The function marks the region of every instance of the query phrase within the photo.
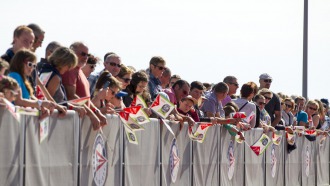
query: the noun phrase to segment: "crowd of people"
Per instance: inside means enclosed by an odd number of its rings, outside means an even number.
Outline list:
[[[187,122],[192,125],[197,122],[210,122],[223,125],[234,135],[239,134],[243,138],[240,129],[247,130],[251,128],[264,128],[264,130],[287,129],[293,126],[304,126],[309,129],[319,129],[323,131],[328,131],[330,126],[329,113],[329,103],[327,99],[309,100],[300,96],[289,96],[282,93],[275,93],[270,90],[273,79],[269,74],[265,73],[259,76],[259,86],[254,82],[247,82],[240,87],[237,78],[233,76],[226,76],[223,81],[214,84],[195,81],[190,83],[183,79],[179,75],[171,74],[171,70],[167,67],[165,59],[160,56],[152,56],[145,70],[137,70],[133,67],[123,64],[119,55],[114,52],[109,52],[104,55],[103,63],[104,68],[101,72],[93,74],[96,66],[100,63],[101,59],[92,55],[87,45],[81,42],[75,42],[68,46],[64,46],[55,40],[47,45],[44,58],[38,59],[34,52],[42,45],[45,34],[44,30],[36,24],[20,25],[14,30],[12,46],[1,56],[0,65],[0,96],[1,102],[6,99],[18,106],[38,108],[42,113],[41,117],[46,117],[56,108],[60,115],[65,115],[68,110],[75,110],[81,117],[88,115],[95,130],[107,124],[106,114],[116,114],[126,107],[130,107],[136,95],[140,95],[149,107],[153,101],[159,94],[165,97],[176,106],[168,119],[180,121],[180,123]],[[86,97],[91,99],[82,106],[71,104],[67,101]],[[151,117],[158,117],[146,106],[145,111]],[[233,113],[244,113],[246,117],[233,117]],[[240,88],[239,96],[237,91]]]

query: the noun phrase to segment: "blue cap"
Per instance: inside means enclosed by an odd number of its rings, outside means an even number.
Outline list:
[[[120,91],[114,96],[119,97],[123,97],[128,95],[128,93],[123,91]]]

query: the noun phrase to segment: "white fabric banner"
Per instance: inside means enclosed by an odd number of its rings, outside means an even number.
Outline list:
[[[297,185],[301,185],[302,178],[301,180],[302,173],[301,168],[302,156],[302,148],[303,140],[304,136],[300,137],[296,136],[295,141],[296,145],[296,149],[295,149],[289,153],[288,154],[287,147],[287,141],[285,138],[285,142],[286,144],[284,148],[285,153],[284,153],[285,173],[285,185],[288,186]]]
[[[72,111],[68,111],[67,115],[63,118],[59,118],[56,111],[50,118],[49,127],[49,133],[46,139],[40,144],[39,139],[39,119],[34,116],[26,116],[25,124],[26,126],[25,157],[26,161],[25,172],[25,185],[29,185],[33,186],[40,185],[77,185],[78,167],[78,143],[79,125],[76,114]]]
[[[229,134],[228,130],[223,127],[221,127],[220,140],[220,154],[219,152],[220,160],[220,181],[221,185],[231,186],[243,185],[244,183],[244,148],[245,144],[244,142],[240,144],[235,141],[234,137],[233,137]]]
[[[271,186],[284,185],[284,148],[286,147],[285,136],[285,132],[281,131],[282,132],[278,132],[282,135],[282,139],[279,145],[275,145],[274,143],[270,144],[268,148],[265,153],[266,163],[265,172],[266,170],[266,184],[267,186]],[[273,135],[271,132],[267,134],[271,140]]]
[[[252,186],[262,186],[264,185],[265,177],[265,168],[264,164],[265,162],[265,158],[264,154],[258,156],[251,150],[249,146],[245,145],[245,185]],[[258,128],[257,129],[253,129],[249,131],[244,133],[247,144],[251,145],[255,143],[262,135],[263,134],[263,130]]]
[[[80,180],[79,185],[87,185],[85,186],[94,185],[118,185],[121,183],[122,171],[121,164],[122,160],[121,157],[121,153],[122,149],[120,147],[122,144],[121,135],[122,124],[118,116],[111,115],[107,115],[107,120],[108,124],[102,128],[102,132],[101,130],[94,131],[91,124],[90,120],[87,116],[82,120],[81,127],[81,134],[80,138],[81,142],[80,147]],[[103,141],[99,141],[101,137]]]
[[[193,158],[193,185],[200,186],[219,185],[219,166],[218,168],[219,159],[218,155],[220,151],[219,145],[220,137],[219,139],[220,127],[218,126],[211,126],[207,132],[207,135],[203,143],[193,142],[193,150],[192,154]]]
[[[179,168],[176,177],[176,182],[172,184],[171,175],[170,156],[172,141],[174,137],[173,136],[166,127],[167,126],[162,125],[161,129],[162,133],[162,183],[163,186],[173,185],[174,186],[191,185],[191,157],[192,143],[187,133],[188,129],[187,122],[185,124],[180,132],[180,124],[169,124],[173,131],[176,136],[176,142],[178,150],[179,164]]]
[[[11,114],[8,110],[1,106],[0,111],[0,147],[1,151],[0,156],[0,185],[22,185],[23,181],[23,155],[24,151],[22,150],[24,143],[24,136],[22,132],[24,125],[20,124]]]
[[[325,140],[320,144],[320,141],[322,137],[317,137],[316,144],[316,157],[317,169],[316,173],[317,177],[317,185],[329,185],[330,180],[329,179],[329,162],[330,150],[329,146],[330,146],[329,140],[329,136],[327,136]]]
[[[124,185],[130,186],[141,185],[159,185],[160,183],[160,147],[160,140],[161,136],[160,131],[159,121],[155,119],[151,119],[151,122],[144,124],[145,130],[135,132],[138,140],[138,145],[132,144],[128,142],[126,135],[124,137],[124,160],[125,164],[124,175]]]
[[[315,180],[316,174],[315,175],[316,167],[316,140],[314,141],[309,141],[304,135],[303,138],[303,142],[301,155],[302,159],[301,165],[302,175],[302,186],[306,186],[315,185],[316,183],[316,178]]]

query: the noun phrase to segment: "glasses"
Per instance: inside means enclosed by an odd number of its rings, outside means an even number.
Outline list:
[[[133,79],[127,78],[122,78],[120,79],[124,80],[125,83],[131,83],[129,82]]]
[[[288,108],[292,108],[294,106],[287,104],[284,105]]]
[[[90,64],[90,68],[93,69],[95,69],[96,65]]]
[[[273,98],[265,96],[264,95],[265,99],[270,100]]]
[[[266,105],[266,103],[264,102],[258,102],[259,105]]]
[[[309,106],[308,108],[312,110],[316,111],[317,109]]]
[[[162,71],[166,69],[166,67],[159,66],[152,64],[156,67],[158,67],[158,69]]]
[[[264,82],[267,83],[272,83],[272,80],[270,79],[264,79]]]
[[[109,90],[110,90],[112,95],[116,95],[117,93],[117,92],[109,88]]]
[[[90,54],[83,52],[79,53],[82,55],[80,56],[87,57],[85,56],[89,57],[90,55]]]
[[[121,64],[119,64],[112,62],[106,62],[108,65],[116,67],[121,68]]]
[[[27,62],[27,66],[29,67],[33,67],[31,68],[35,69],[37,65],[32,62]]]
[[[237,83],[228,83],[234,85],[237,87],[239,87],[239,84]]]

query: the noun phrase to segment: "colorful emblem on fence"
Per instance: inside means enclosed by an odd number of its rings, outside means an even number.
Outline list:
[[[93,178],[95,185],[99,186],[103,186],[105,183],[107,176],[107,166],[108,168],[107,152],[105,146],[105,142],[100,134],[97,134],[97,135],[94,142],[93,149],[92,161],[93,173]]]
[[[176,181],[177,176],[179,168],[180,159],[178,155],[178,149],[176,144],[176,140],[177,139],[173,138],[170,152],[170,170],[172,183],[175,183]]]
[[[234,153],[233,144],[234,144],[232,140],[231,140],[229,144],[227,155],[228,165],[228,176],[229,180],[231,180],[233,176],[235,167],[235,160]]]

